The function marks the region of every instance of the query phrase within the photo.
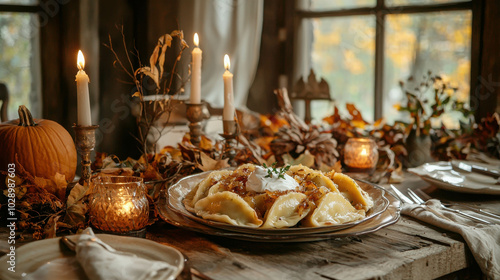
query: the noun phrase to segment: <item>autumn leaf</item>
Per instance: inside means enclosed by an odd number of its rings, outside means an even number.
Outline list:
[[[230,166],[228,163],[228,158],[217,160],[213,159],[205,153],[204,152],[200,152],[200,163],[196,166],[203,171],[219,170]]]
[[[85,185],[81,185],[77,182],[70,192],[66,204],[66,214],[64,218],[64,222],[71,226],[76,226],[85,223],[86,219],[86,214],[88,210],[88,207],[84,199],[89,193],[89,187]]]
[[[142,178],[144,178],[144,181],[162,180],[162,176],[152,164],[150,164],[146,166],[146,168],[141,175]]]
[[[284,165],[297,165],[301,164],[308,167],[313,167],[315,162],[315,160],[314,156],[310,154],[310,153],[307,149],[305,152],[295,159],[289,154],[288,153],[282,156],[284,163]]]
[[[211,140],[207,137],[204,135],[202,135],[200,141],[199,145],[200,149],[205,150],[212,150],[213,148],[213,144]]]
[[[59,215],[51,215],[48,221],[44,227],[44,238],[52,238],[56,237],[57,227],[57,222],[61,216]]]
[[[182,161],[182,154],[180,150],[171,146],[165,146],[160,152],[160,154],[169,154],[171,157],[173,161]]]
[[[352,117],[352,121],[358,124],[358,127],[364,127],[364,125],[368,124],[363,118],[361,112],[357,109],[355,105],[351,103],[346,103],[346,108],[351,116]]]
[[[157,67],[155,66],[147,67],[149,66],[145,66],[140,68],[136,71],[136,75],[139,74],[143,74],[149,76],[155,83],[158,88],[159,86],[159,73]]]
[[[34,182],[35,186],[48,192],[56,196],[61,200],[64,200],[65,196],[65,192],[67,184],[64,175],[58,174],[61,176],[57,176],[57,182],[52,179],[48,179],[40,177],[35,177]],[[62,176],[63,178],[59,177]]]
[[[85,224],[86,220],[86,215],[88,211],[88,206],[83,200],[79,200],[66,208],[66,214],[64,218],[64,222],[69,225],[73,227]]]
[[[55,184],[55,194],[63,201],[64,201],[66,194],[66,189],[68,184],[66,180],[65,175],[56,172],[52,179]]]
[[[159,59],[160,73],[160,77],[164,76],[163,75],[164,69],[165,55],[167,48],[171,46],[172,36],[168,34],[163,35],[165,36],[160,37],[161,45],[162,45],[161,52]]]
[[[155,68],[158,61],[159,54],[161,46],[159,42],[158,43],[157,45],[156,45],[154,50],[151,56],[150,57],[150,67],[151,69]]]
[[[15,189],[14,187],[14,192],[17,199],[20,199],[24,197],[24,196],[27,192],[27,187],[24,185],[16,185]],[[4,191],[3,189],[3,194],[7,197],[8,197],[9,191],[9,189],[5,189]]]

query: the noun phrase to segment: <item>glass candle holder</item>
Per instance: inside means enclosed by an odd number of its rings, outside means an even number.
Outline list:
[[[148,223],[149,217],[149,203],[146,194],[146,189],[142,178],[129,176],[103,176],[92,179],[92,194],[90,200],[90,219],[92,226],[98,230],[109,233],[139,236],[145,235],[145,228]]]
[[[355,171],[363,172],[376,170],[375,169],[378,159],[378,152],[376,143],[372,139],[364,138],[350,138],[345,145],[344,150],[344,162],[347,167],[349,171]]]

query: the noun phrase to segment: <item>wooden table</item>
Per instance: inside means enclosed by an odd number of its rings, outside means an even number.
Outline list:
[[[147,238],[176,248],[189,257],[192,266],[214,279],[367,279],[375,278],[392,279],[430,279],[448,275],[450,279],[460,274],[479,278],[481,273],[470,252],[461,236],[425,224],[403,215],[397,223],[370,234],[354,237],[303,243],[259,243],[235,240],[201,234],[177,228],[164,222],[159,222],[148,228]],[[468,195],[447,192],[435,189],[414,175],[406,174],[404,183],[395,185],[402,190],[408,188],[424,190],[433,197],[444,198],[497,211],[500,207],[500,196]],[[4,248],[7,232],[4,227],[0,234],[3,243],[0,247]]]

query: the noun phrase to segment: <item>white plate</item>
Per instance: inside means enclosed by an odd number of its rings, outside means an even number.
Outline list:
[[[386,191],[382,188],[366,182],[357,181],[360,186],[370,195],[374,202],[374,207],[368,211],[367,215],[364,219],[346,224],[317,227],[295,227],[279,229],[268,229],[254,228],[242,226],[238,226],[204,219],[195,215],[187,210],[184,206],[183,201],[185,196],[201,181],[211,172],[205,172],[189,176],[182,179],[168,189],[168,205],[175,213],[211,227],[216,227],[231,231],[261,235],[295,235],[315,233],[330,232],[344,229],[359,224],[375,217],[386,210],[390,202],[385,195]]]
[[[52,276],[50,279],[62,279],[69,280],[68,277],[75,277],[72,279],[87,279],[86,276],[82,275],[83,271],[78,265],[73,253],[65,254],[60,245],[59,238],[54,238],[31,242],[19,247],[15,251],[15,272],[8,271],[10,265],[7,263],[9,256],[5,255],[0,259],[0,279],[8,280],[19,279],[23,279],[23,275],[31,273],[50,262],[58,264],[58,266],[51,268]],[[140,257],[152,260],[163,261],[175,267],[174,273],[172,274],[170,279],[174,279],[180,274],[184,267],[184,257],[179,251],[171,247],[146,239],[103,234],[96,234],[97,237],[117,250],[132,253]],[[78,238],[78,234],[68,237],[76,241]]]
[[[461,172],[454,170],[450,162],[440,161],[441,162],[427,163],[415,168],[409,168],[408,171],[417,175],[429,183],[441,189],[465,193],[484,194],[489,194],[500,195],[500,185],[495,184],[496,180],[491,177],[475,173]],[[471,162],[463,161],[470,164]],[[473,163],[479,165],[479,164],[475,162]]]
[[[400,217],[400,201],[388,192],[384,192],[384,196],[389,200],[389,205],[385,211],[371,219],[364,222],[348,228],[336,231],[319,233],[295,234],[292,232],[288,234],[256,234],[232,231],[226,230],[222,228],[208,226],[197,222],[173,211],[168,205],[168,198],[165,192],[161,192],[158,204],[159,215],[167,222],[178,227],[193,231],[216,236],[241,240],[256,242],[307,242],[333,239],[350,236],[357,236],[374,232],[397,222]]]

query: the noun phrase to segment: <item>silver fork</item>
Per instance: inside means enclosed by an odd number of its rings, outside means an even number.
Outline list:
[[[446,206],[451,206],[462,207],[482,215],[486,216],[491,219],[496,219],[494,220],[500,221],[500,215],[494,213],[483,209],[467,205],[464,204],[441,200],[442,204]],[[417,189],[415,193],[419,193],[417,195],[422,198],[426,201],[430,199],[432,199],[432,197],[427,194],[420,189]]]
[[[431,212],[437,216],[451,221],[450,219],[438,211],[437,211],[431,207],[428,206],[422,202],[412,199],[406,196],[393,185],[391,184],[390,186],[395,193],[398,198],[404,203],[409,204],[416,204],[420,206],[422,208],[426,210]]]
[[[468,218],[477,222],[485,223],[486,224],[492,224],[492,223],[483,219],[474,216],[459,210],[447,207],[447,206],[441,204],[441,208],[447,211],[455,213]],[[407,190],[407,191],[410,197],[418,204],[423,204],[426,202],[420,198],[417,194],[410,189]]]

